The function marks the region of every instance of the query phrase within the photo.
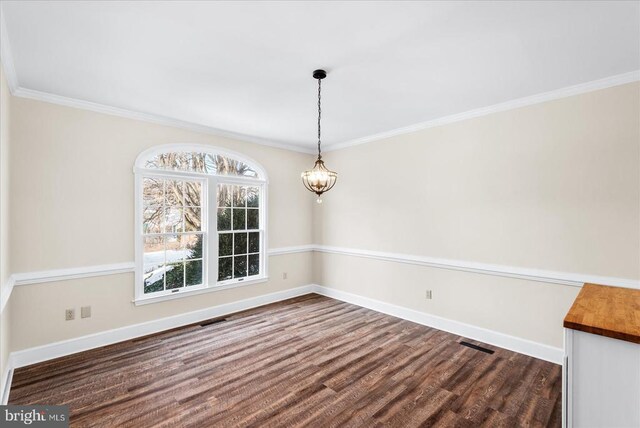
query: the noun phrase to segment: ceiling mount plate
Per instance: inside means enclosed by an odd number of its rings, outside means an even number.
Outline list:
[[[316,79],[324,79],[326,76],[326,71],[321,69],[320,69],[313,71],[313,77]]]

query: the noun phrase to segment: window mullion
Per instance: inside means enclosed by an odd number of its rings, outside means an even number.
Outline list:
[[[218,277],[218,254],[219,250],[218,241],[217,214],[218,210],[218,203],[217,199],[218,191],[218,181],[215,176],[208,177],[207,188],[207,205],[206,209],[207,213],[207,225],[209,248],[207,260],[207,270],[208,274],[207,279],[207,285],[216,285]]]
[[[260,245],[260,276],[268,276],[267,263],[268,254],[267,251],[267,236],[265,232],[267,225],[268,219],[266,207],[267,193],[267,187],[263,183],[260,187],[259,212]]]

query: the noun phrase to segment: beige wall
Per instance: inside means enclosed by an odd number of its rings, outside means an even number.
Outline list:
[[[270,248],[312,244],[312,212],[313,196],[300,185],[298,174],[312,163],[310,155],[262,146],[155,124],[20,98],[12,98],[12,146],[11,159],[12,201],[11,270],[15,273],[134,261],[134,176],[132,170],[137,154],[152,146],[173,143],[200,143],[229,148],[247,155],[261,164],[269,175],[268,240]],[[312,269],[310,254],[270,256],[270,282],[137,307],[133,305],[133,274],[128,274],[15,287],[11,298],[13,335],[12,351],[160,318],[311,283]],[[64,309],[92,305],[92,318],[64,321]],[[288,273],[288,280],[282,280],[283,271]]]
[[[270,257],[270,280],[267,282],[140,306],[135,306],[131,303],[134,297],[134,274],[116,275],[15,287],[12,297],[12,350],[19,350],[94,333],[194,311],[312,283],[312,253],[298,253]],[[69,307],[75,307],[78,313],[80,306],[92,305],[92,317],[83,319],[78,317],[73,321],[64,321],[64,310]],[[288,280],[282,280],[282,271],[288,271]]]
[[[339,182],[319,206],[299,182],[299,173],[312,164],[311,156],[198,133],[20,98],[11,98],[11,273],[133,261],[133,161],[142,150],[155,145],[184,142],[217,145],[241,152],[263,164],[269,175],[269,246],[273,248],[314,243],[328,245],[532,268],[638,279],[640,275],[640,116],[639,83],[635,83],[447,125],[325,154],[327,165],[340,173]],[[174,315],[315,282],[331,287],[558,347],[562,345],[561,320],[579,289],[572,287],[335,255],[306,253],[270,257],[270,282],[137,307],[133,305],[133,274],[126,274],[15,287],[11,300],[12,351]],[[92,318],[64,322],[64,308],[92,305]],[[433,301],[423,299],[426,288],[434,291]],[[286,270],[290,279],[280,279]]]
[[[241,142],[175,128],[15,97],[12,101],[12,129],[13,141],[11,178],[14,197],[11,209],[12,220],[12,273],[134,261],[134,177],[132,170],[136,155],[151,146],[174,143],[197,143],[224,147],[243,153],[262,164],[269,175],[269,244],[271,248],[308,244],[312,242],[311,218],[313,198],[299,183],[299,173],[310,165],[310,155]]]
[[[0,65],[0,299],[8,292],[7,287],[10,274],[9,267],[10,260],[9,241],[9,171],[10,119],[10,93],[1,63]],[[10,336],[9,319],[10,305],[8,304],[0,315],[0,392],[4,387],[4,374],[7,367],[8,357],[10,350]]]
[[[557,271],[640,279],[640,84],[632,83],[420,131],[325,154],[326,164],[339,173],[339,182],[321,206],[315,207],[316,242],[326,245]],[[578,290],[570,287],[427,268],[334,255],[317,255],[316,279],[326,285],[558,347],[562,346],[562,319]],[[433,301],[424,301],[424,289],[434,289]]]

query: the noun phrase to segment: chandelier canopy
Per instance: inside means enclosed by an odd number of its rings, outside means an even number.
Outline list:
[[[322,160],[321,151],[321,80],[327,76],[325,70],[314,70],[313,77],[318,80],[318,156],[313,168],[302,173],[301,176],[304,186],[310,191],[318,195],[317,202],[322,203],[321,197],[323,193],[328,191],[335,185],[337,178],[337,173],[326,168]]]

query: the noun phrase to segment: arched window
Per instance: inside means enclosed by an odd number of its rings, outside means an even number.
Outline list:
[[[260,165],[242,155],[223,149],[200,145],[172,145],[155,147],[140,154],[135,162],[136,213],[136,303],[147,303],[187,294],[192,294],[266,280],[266,174]]]

